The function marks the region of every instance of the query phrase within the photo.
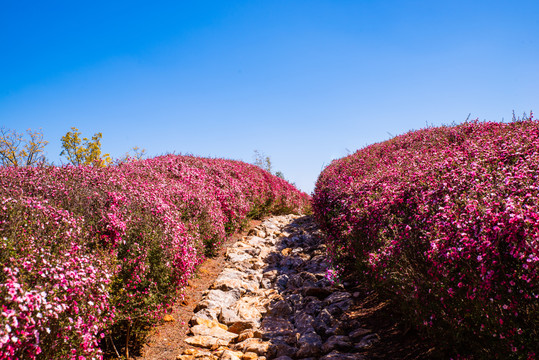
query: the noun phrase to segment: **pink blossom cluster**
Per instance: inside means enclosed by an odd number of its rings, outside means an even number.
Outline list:
[[[34,359],[38,355],[42,358],[66,357],[73,358],[77,355],[90,359],[101,355],[98,345],[100,331],[112,323],[112,315],[110,311],[108,287],[110,275],[102,266],[100,257],[83,250],[77,237],[84,235],[80,220],[64,210],[58,210],[44,201],[28,198],[15,198],[2,197],[2,214],[0,221],[2,236],[0,243],[2,270],[0,274],[0,359]]]
[[[539,345],[539,220],[539,121],[529,120],[510,123],[472,122],[456,126],[431,128],[413,132],[364,148],[349,156],[332,162],[318,178],[313,199],[313,210],[322,230],[326,233],[332,260],[348,271],[353,271],[361,278],[369,279],[377,287],[394,298],[404,317],[448,348],[464,356],[474,356],[478,358],[535,358]]]
[[[104,168],[78,167],[0,168],[0,302],[0,359],[41,358],[93,359],[102,357],[103,336],[115,340],[130,334],[132,346],[142,338],[149,327],[161,319],[193,274],[197,265],[222,242],[227,235],[244,225],[248,216],[260,216],[273,212],[304,212],[309,205],[310,198],[286,182],[253,165],[230,160],[168,155],[142,161],[134,161]]]

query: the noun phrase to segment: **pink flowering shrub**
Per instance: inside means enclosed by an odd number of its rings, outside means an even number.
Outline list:
[[[0,168],[0,258],[2,266],[0,273],[0,359],[35,358],[51,358],[88,359],[101,357],[104,340],[133,344],[142,339],[146,330],[166,313],[206,254],[211,254],[227,235],[244,225],[248,215],[287,211],[304,212],[309,205],[309,197],[286,182],[271,175],[255,166],[236,161],[170,155],[103,168],[82,167]]]
[[[538,354],[539,324],[539,173],[539,122],[530,120],[507,124],[474,122],[452,127],[430,128],[402,135],[385,142],[369,146],[349,156],[332,162],[318,178],[313,199],[313,211],[322,229],[326,234],[332,259],[347,271],[355,271],[358,277],[370,279],[375,286],[395,299],[405,317],[456,353],[479,358],[533,358]]]
[[[34,359],[37,355],[43,358],[82,356],[92,358],[101,354],[98,344],[100,332],[112,322],[107,290],[110,276],[104,259],[99,252],[90,253],[82,247],[80,240],[86,235],[79,219],[72,216],[66,211],[57,209],[42,201],[21,198],[15,199],[3,197],[0,227],[2,234],[0,241],[0,259],[3,267],[0,277],[1,314],[0,319],[0,359]]]

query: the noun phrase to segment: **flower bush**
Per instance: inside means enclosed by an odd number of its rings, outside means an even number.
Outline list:
[[[102,357],[103,338],[116,343],[135,344],[143,338],[147,328],[161,319],[206,255],[211,254],[227,235],[244,225],[248,216],[262,216],[269,213],[304,212],[309,205],[309,197],[286,182],[255,166],[238,161],[169,155],[141,161],[134,161],[104,168],[85,166],[0,168],[0,307],[0,359],[39,358],[93,359]]]
[[[89,358],[100,355],[98,343],[101,330],[112,323],[107,286],[111,274],[102,266],[104,260],[97,251],[93,254],[84,251],[79,240],[85,235],[80,220],[72,216],[66,211],[56,209],[44,202],[27,199],[3,198],[2,205],[1,229],[4,236],[0,242],[2,270],[0,277],[1,314],[0,319],[0,358],[13,359],[34,358],[38,355],[43,358],[67,357],[76,354]]]
[[[539,324],[539,178],[539,122],[529,119],[506,124],[490,122],[475,122],[449,127],[430,128],[413,132],[364,148],[349,156],[332,162],[321,174],[317,182],[313,198],[313,210],[320,226],[326,234],[332,260],[359,278],[371,280],[373,285],[393,298],[405,318],[431,336],[436,337],[441,345],[461,357],[488,358],[534,358],[538,354]]]

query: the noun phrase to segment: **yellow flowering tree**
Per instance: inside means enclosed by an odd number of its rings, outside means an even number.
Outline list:
[[[102,133],[97,133],[93,135],[91,139],[85,137],[81,139],[81,132],[73,126],[70,131],[65,134],[61,139],[63,151],[59,155],[65,156],[70,163],[76,166],[83,165],[91,165],[101,167],[107,166],[112,160],[109,154],[102,154],[101,147],[101,143]]]

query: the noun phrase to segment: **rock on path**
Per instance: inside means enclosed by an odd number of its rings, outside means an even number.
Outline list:
[[[177,356],[177,360],[254,360],[275,359],[284,360],[297,359],[352,360],[365,358],[358,352],[378,341],[378,336],[347,317],[346,312],[354,303],[353,296],[341,286],[333,285],[326,279],[327,264],[325,260],[326,248],[311,217],[305,216],[288,215],[272,217],[250,231],[248,236],[244,237],[227,250],[225,267],[198,304],[190,324],[190,336],[184,341],[193,347]]]

